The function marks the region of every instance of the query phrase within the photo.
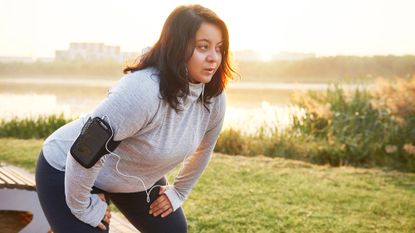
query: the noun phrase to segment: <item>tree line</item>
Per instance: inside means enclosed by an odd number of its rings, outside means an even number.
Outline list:
[[[293,61],[236,61],[234,62],[241,77],[246,80],[271,81],[277,81],[294,79],[298,81],[329,80],[365,79],[369,80],[375,78],[381,77],[385,78],[396,77],[412,77],[415,73],[415,56],[410,55],[404,56],[390,56],[373,56],[369,57],[345,56],[319,57]],[[123,69],[128,63],[121,64],[117,62],[108,60],[104,61],[80,61],[59,61],[47,63],[42,62],[28,63],[0,63],[0,75],[86,75],[97,76],[120,77]]]
[[[380,77],[386,78],[399,77],[408,78],[415,74],[415,56],[410,55],[406,56],[376,56],[368,57],[346,56],[321,57],[311,58],[295,61],[280,61],[258,62],[239,62],[238,67],[241,75],[249,77],[263,78],[273,80],[290,78],[301,79],[305,81],[317,79],[331,80],[352,79],[366,79],[368,80]]]

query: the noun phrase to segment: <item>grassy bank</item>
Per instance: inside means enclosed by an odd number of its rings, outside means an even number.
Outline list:
[[[415,174],[395,172],[387,172],[375,169],[363,169],[348,167],[337,167],[321,166],[279,158],[232,156],[215,154],[209,166],[183,206],[189,223],[189,232],[253,232],[258,233],[267,232],[413,232],[415,225]],[[33,171],[36,159],[42,140],[0,139],[0,161],[11,163]],[[170,182],[176,171],[170,175]]]
[[[33,173],[34,173],[35,164],[39,153],[41,149],[42,140],[33,139],[27,140],[18,139],[10,138],[0,139],[0,161],[15,165],[23,168]]]

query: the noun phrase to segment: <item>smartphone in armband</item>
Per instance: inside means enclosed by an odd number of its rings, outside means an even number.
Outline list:
[[[71,147],[70,152],[74,159],[81,164],[84,168],[90,168],[95,165],[98,160],[104,155],[109,153],[106,148],[106,144],[109,140],[112,141],[110,151],[113,151],[120,142],[115,142],[115,148],[114,145],[114,141],[111,140],[113,135],[111,127],[105,121],[98,117],[92,118],[90,117],[85,124],[82,129],[80,134]]]

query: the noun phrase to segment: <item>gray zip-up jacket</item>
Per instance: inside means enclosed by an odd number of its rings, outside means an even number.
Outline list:
[[[178,209],[186,198],[207,165],[212,153],[223,124],[225,109],[225,93],[211,99],[210,112],[198,100],[201,95],[204,84],[190,84],[190,95],[179,100],[182,111],[177,112],[168,105],[160,96],[158,71],[154,68],[148,68],[125,75],[109,92],[107,97],[92,113],[82,117],[60,128],[47,138],[43,145],[43,153],[49,164],[58,170],[65,171],[65,191],[67,203],[73,214],[81,220],[93,226],[97,226],[104,216],[107,204],[99,199],[96,194],[89,194],[93,185],[103,190],[110,192],[139,192],[147,189],[185,159],[183,168],[176,178],[173,185],[168,185],[165,193],[169,199],[174,210]],[[90,169],[84,168],[69,155],[69,150],[89,116],[104,118],[110,125],[114,132],[114,140],[123,142],[113,152],[120,156],[119,171],[129,176],[137,176],[145,183],[145,187],[137,179],[121,175],[115,168],[118,158],[113,155],[107,155]]]

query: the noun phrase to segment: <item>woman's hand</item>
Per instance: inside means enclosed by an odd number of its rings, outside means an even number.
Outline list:
[[[108,204],[104,217],[101,222],[97,227],[101,229],[102,230],[106,230],[106,226],[103,224],[106,223],[109,225],[111,216],[110,209],[109,205]],[[98,195],[102,201],[106,202],[105,195],[102,193],[98,193]]]
[[[149,213],[151,216],[151,214],[155,217],[156,217],[161,214],[162,219],[163,218],[167,216],[173,212],[173,209],[171,204],[168,198],[164,193],[166,191],[166,187],[161,185],[159,193],[159,197],[150,205],[150,209]]]

